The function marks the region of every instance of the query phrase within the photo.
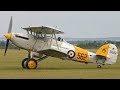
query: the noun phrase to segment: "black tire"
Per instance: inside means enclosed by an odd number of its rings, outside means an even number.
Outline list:
[[[23,68],[26,68],[26,63],[28,60],[28,58],[27,58],[23,59],[23,60],[21,64]]]
[[[29,69],[36,69],[38,64],[36,60],[32,58],[33,59],[28,60],[26,63],[26,68]],[[31,63],[33,64],[30,64]]]
[[[101,68],[101,65],[98,65],[97,68]]]

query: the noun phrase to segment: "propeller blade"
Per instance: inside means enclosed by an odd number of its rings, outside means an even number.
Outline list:
[[[6,44],[4,55],[5,57],[8,47],[9,43],[9,39],[7,39]]]
[[[8,34],[11,33],[12,27],[12,15],[11,17],[8,29]],[[6,44],[4,55],[5,57],[8,47],[9,43],[9,39],[7,39]]]
[[[8,32],[9,33],[11,33],[12,27],[12,15],[11,17],[9,25]]]

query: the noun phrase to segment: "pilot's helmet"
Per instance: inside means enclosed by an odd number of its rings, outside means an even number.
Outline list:
[[[61,40],[61,36],[60,38],[59,36],[57,40],[60,41]]]

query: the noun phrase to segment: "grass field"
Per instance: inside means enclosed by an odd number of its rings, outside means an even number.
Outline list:
[[[116,62],[114,65],[107,66],[109,65],[107,65],[101,68],[96,68],[96,65],[92,63],[88,64],[86,64],[78,62],[66,60],[62,60],[57,58],[50,57],[40,62],[39,63],[37,69],[33,70],[24,69],[21,67],[21,63],[23,58],[27,57],[27,51],[21,50],[16,50],[8,49],[6,56],[3,56],[4,52],[4,51],[2,48],[0,51],[0,79],[120,79],[120,56],[118,56],[117,64]],[[93,49],[89,49],[87,50],[95,52],[97,50]]]

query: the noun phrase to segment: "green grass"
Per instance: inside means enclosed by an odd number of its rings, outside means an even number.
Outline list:
[[[4,51],[2,48],[0,51],[0,79],[120,79],[120,55],[118,58],[117,63],[114,64],[110,66],[107,65],[101,68],[96,68],[96,65],[92,63],[86,64],[78,62],[67,60],[63,60],[56,58],[50,57],[40,62],[39,62],[38,66],[36,70],[32,70],[24,69],[21,67],[22,58],[23,60],[26,56],[27,58],[27,51],[23,50],[16,50],[8,49],[6,56],[3,56],[4,52]],[[95,52],[97,50],[95,49],[89,49],[87,50]]]

